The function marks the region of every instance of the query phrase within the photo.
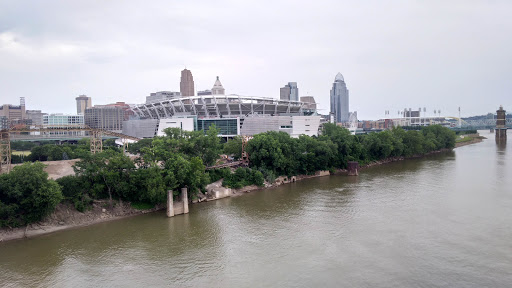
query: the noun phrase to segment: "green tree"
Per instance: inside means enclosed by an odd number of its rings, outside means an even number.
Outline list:
[[[224,154],[228,155],[232,155],[235,159],[237,159],[241,158],[242,150],[242,138],[241,136],[237,136],[232,139],[229,139],[224,145],[223,150]]]
[[[281,144],[274,134],[279,133],[285,133],[283,132],[268,132],[255,135],[247,144],[247,150],[249,154],[251,166],[265,170],[269,170],[274,172],[279,175],[285,175],[287,168],[286,166],[287,162],[282,150],[281,149]]]
[[[91,207],[92,201],[91,197],[88,195],[86,187],[88,187],[88,183],[83,176],[79,176],[69,175],[70,176],[65,176],[58,179],[56,181],[61,187],[62,193],[65,199],[73,204],[78,211],[83,212],[90,207]]]
[[[349,130],[331,123],[324,123],[322,131],[322,135],[318,138],[323,141],[330,140],[337,146],[337,149],[335,159],[335,167],[346,168],[348,161],[352,161],[357,160],[352,153],[352,148],[354,145],[354,141],[355,137],[351,135]]]
[[[145,147],[141,149],[145,162],[152,162],[163,161],[170,158],[172,154],[181,153],[185,158],[190,159],[194,157],[199,157],[205,165],[210,166],[214,164],[222,150],[222,146],[220,143],[220,138],[217,136],[219,131],[213,124],[205,134],[203,131],[184,131],[178,128],[168,128],[163,131],[167,136],[153,138],[152,147]]]
[[[19,226],[38,221],[42,219],[54,210],[56,206],[63,198],[60,187],[54,180],[48,179],[48,175],[44,170],[45,166],[41,163],[24,163],[23,165],[14,167],[10,173],[0,175],[0,226]]]
[[[130,181],[132,192],[130,196],[130,200],[153,204],[161,203],[165,202],[167,195],[167,188],[163,176],[163,172],[161,168],[154,166],[146,168],[138,169],[131,172],[130,177]]]
[[[423,149],[424,139],[423,134],[415,130],[410,130],[405,133],[405,137],[403,138],[404,148],[404,156],[408,157],[416,155],[420,155],[424,153],[424,147]]]
[[[105,151],[101,153],[92,154],[77,162],[74,166],[75,174],[78,176],[82,176],[92,184],[92,193],[96,196],[101,196],[104,192],[108,195],[110,206],[111,208],[113,205],[113,197],[122,198],[130,194],[129,178],[130,174],[135,168],[133,161],[128,157],[117,152],[111,151]]]
[[[173,190],[176,196],[179,193],[178,188],[188,187],[190,191],[190,196],[192,196],[204,187],[207,183],[209,179],[208,174],[205,173],[205,167],[199,157],[192,157],[189,162],[182,154],[173,154],[164,162],[164,181],[167,188]]]
[[[128,147],[128,151],[133,154],[137,154],[141,153],[141,149],[145,147],[151,147],[153,140],[154,139],[148,138],[144,139],[142,139],[136,142],[137,143],[129,144]]]

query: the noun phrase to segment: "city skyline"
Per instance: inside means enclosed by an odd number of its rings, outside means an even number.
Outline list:
[[[301,87],[301,95],[313,95],[322,114],[329,113],[329,93],[334,73],[342,72],[350,86],[352,96],[350,111],[358,111],[359,120],[385,118],[385,111],[391,111],[390,118],[405,107],[426,107],[428,115],[439,109],[447,116],[457,116],[460,106],[462,116],[482,115],[494,111],[499,104],[510,110],[512,98],[508,95],[512,85],[508,80],[512,75],[510,67],[512,42],[507,36],[512,32],[512,21],[506,12],[512,10],[512,3],[498,1],[491,3],[466,2],[392,3],[326,2],[291,7],[287,2],[275,2],[275,11],[268,11],[263,3],[157,2],[148,3],[142,8],[129,2],[94,3],[78,1],[64,3],[49,1],[42,4],[19,1],[11,3],[0,3],[0,96],[3,103],[17,104],[21,96],[27,98],[27,107],[50,113],[72,113],[76,108],[74,98],[82,94],[92,97],[97,105],[119,101],[144,104],[146,95],[155,91],[179,91],[179,72],[185,68],[193,71],[196,90],[210,89],[213,76],[220,75],[232,94],[279,98],[278,88],[291,79]],[[292,8],[292,14],[299,18],[313,17],[316,21],[295,25],[283,18],[276,11]],[[245,25],[232,26],[234,20]]]

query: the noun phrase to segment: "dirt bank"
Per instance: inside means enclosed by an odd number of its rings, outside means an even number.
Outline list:
[[[66,176],[71,175],[75,175],[74,171],[72,166],[80,159],[73,159],[71,160],[52,161],[48,161],[40,162],[47,166],[43,170],[48,173],[50,179],[55,179],[53,180]],[[18,166],[23,164],[13,164],[12,167]]]
[[[85,226],[106,221],[124,218],[129,216],[138,215],[165,209],[165,205],[158,205],[154,208],[146,210],[139,210],[132,208],[129,202],[117,202],[112,209],[109,209],[108,201],[94,201],[91,209],[83,213],[76,210],[73,205],[66,203],[62,203],[58,205],[53,213],[43,221],[31,224],[25,227],[15,228],[0,228],[0,242],[16,239],[27,238],[62,230],[77,227]]]

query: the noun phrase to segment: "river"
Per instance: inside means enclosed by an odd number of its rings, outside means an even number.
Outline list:
[[[357,178],[339,175],[311,179],[249,194],[190,206],[190,214],[167,218],[160,212],[58,232],[30,239],[0,243],[0,287],[152,287],[156,286],[185,287],[511,287],[512,281],[512,142],[507,146],[497,146],[490,132],[482,131],[482,135],[489,138],[483,142],[458,148],[450,152],[364,169]]]

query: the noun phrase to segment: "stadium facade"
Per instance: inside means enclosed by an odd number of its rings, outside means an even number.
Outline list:
[[[185,130],[202,130],[207,131],[213,123],[220,131],[220,136],[229,138],[239,135],[249,136],[268,131],[284,131],[293,137],[297,137],[303,134],[311,136],[318,135],[321,118],[311,106],[304,102],[252,96],[226,95],[201,95],[199,96],[180,97],[144,104],[134,105],[130,107],[138,119],[127,120],[123,126],[123,133],[137,137],[150,138],[158,135],[162,135],[165,128],[172,127],[181,128]]]

